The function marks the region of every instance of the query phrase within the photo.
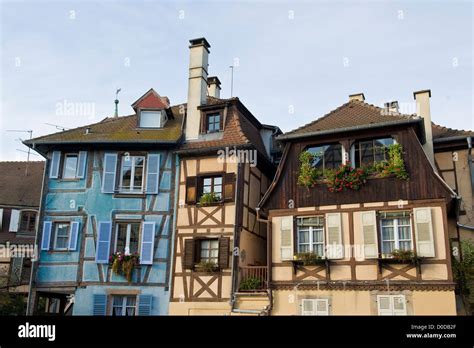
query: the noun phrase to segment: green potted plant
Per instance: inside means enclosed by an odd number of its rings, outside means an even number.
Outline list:
[[[249,277],[241,281],[239,288],[240,291],[248,291],[257,290],[262,288],[262,282],[260,279],[253,277]]]
[[[139,263],[139,256],[137,253],[133,254],[128,254],[117,252],[110,256],[109,261],[109,266],[111,264],[112,272],[118,275],[124,275],[128,282],[132,281],[133,272]]]
[[[203,193],[200,198],[199,200],[199,204],[202,206],[205,206],[210,205],[214,203],[220,202],[220,195],[218,195],[214,192],[210,192],[208,193]]]
[[[294,255],[294,259],[295,263],[300,264],[305,266],[312,265],[316,265],[327,262],[326,261],[326,259],[321,257],[321,256],[313,252],[301,252],[303,253],[298,253]]]
[[[216,262],[208,261],[202,261],[195,265],[195,269],[198,271],[210,273],[211,272],[215,272],[219,270],[218,264],[214,263]]]
[[[413,250],[407,250],[395,249],[391,252],[390,256],[392,256],[388,259],[402,263],[413,263],[417,262],[418,258],[416,254]]]

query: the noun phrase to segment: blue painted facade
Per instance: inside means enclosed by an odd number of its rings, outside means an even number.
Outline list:
[[[37,242],[41,248],[32,290],[37,302],[40,295],[49,294],[73,295],[72,315],[94,315],[95,306],[94,295],[106,295],[105,315],[112,315],[112,296],[136,296],[138,309],[140,300],[146,298],[151,301],[148,315],[165,315],[168,312],[171,235],[173,221],[175,162],[172,152],[167,149],[159,150],[159,146],[129,150],[124,148],[114,152],[113,148],[103,151],[88,149],[82,178],[68,179],[55,178],[50,167],[59,166],[61,172],[64,165],[64,153],[74,152],[75,149],[58,150],[47,153],[46,177],[43,190],[43,205]],[[101,222],[111,222],[108,256],[114,252],[118,224],[132,222],[140,225],[138,253],[142,251],[144,222],[155,222],[153,227],[152,258],[148,264],[139,264],[134,271],[131,283],[124,276],[115,274],[108,263],[100,263],[97,260],[99,225]],[[148,175],[150,155],[159,155],[158,193],[125,194],[116,189],[114,193],[103,192],[105,154],[117,154],[119,160],[116,165],[116,186],[120,180],[120,159],[138,152],[146,158],[143,171],[145,189],[152,177]],[[56,240],[60,234],[56,229],[61,223],[69,224],[68,250],[57,250],[61,242]],[[76,236],[72,233],[73,222],[79,222],[75,248],[73,240]],[[59,150],[61,160],[57,164],[56,157]]]

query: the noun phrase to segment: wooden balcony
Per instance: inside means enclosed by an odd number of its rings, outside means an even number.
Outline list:
[[[239,268],[239,292],[254,292],[265,291],[268,287],[268,277],[267,266],[245,266]]]

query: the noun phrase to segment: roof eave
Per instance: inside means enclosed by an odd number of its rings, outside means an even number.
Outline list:
[[[391,121],[387,122],[370,124],[366,125],[350,127],[340,128],[321,131],[310,132],[306,133],[282,135],[275,138],[279,141],[285,141],[289,140],[300,139],[317,136],[328,135],[340,133],[344,133],[352,131],[364,130],[369,129],[373,129],[390,126],[399,125],[415,124],[419,123],[423,124],[423,120],[421,118],[417,119],[411,119],[403,121]]]

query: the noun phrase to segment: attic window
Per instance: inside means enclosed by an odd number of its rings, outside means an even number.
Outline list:
[[[150,110],[146,111],[141,111],[140,114],[140,122],[139,127],[144,128],[159,128],[163,127],[164,120],[163,119],[163,114],[162,110]]]

